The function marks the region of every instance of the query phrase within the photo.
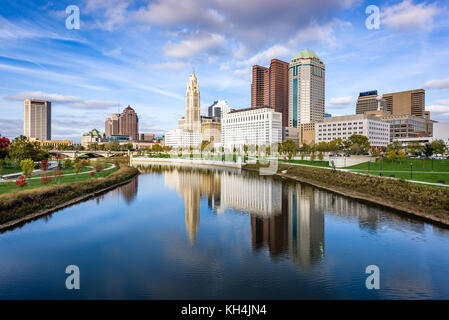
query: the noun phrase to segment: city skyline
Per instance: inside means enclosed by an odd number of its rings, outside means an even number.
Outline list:
[[[422,1],[346,1],[344,6],[335,1],[325,1],[320,6],[312,4],[305,7],[313,18],[306,17],[299,23],[294,9],[307,4],[284,2],[269,5],[285,11],[285,19],[273,18],[264,14],[262,21],[250,19],[259,9],[249,2],[250,10],[231,1],[226,5],[220,5],[215,2],[205,5],[201,0],[191,0],[199,5],[198,13],[188,10],[169,10],[175,4],[167,0],[149,4],[145,1],[116,1],[109,7],[98,1],[65,1],[55,4],[44,2],[32,4],[21,1],[5,1],[0,12],[0,98],[2,113],[0,120],[1,134],[13,138],[21,134],[23,107],[23,100],[31,98],[52,101],[52,138],[79,140],[83,133],[93,128],[102,128],[106,117],[131,104],[141,118],[141,132],[163,133],[174,126],[184,111],[185,78],[191,73],[192,67],[202,80],[202,96],[201,113],[206,115],[208,106],[217,100],[226,100],[235,110],[251,106],[251,65],[268,66],[272,58],[290,61],[298,51],[309,48],[316,52],[326,65],[326,112],[336,115],[355,114],[355,101],[361,91],[375,90],[383,93],[425,88],[426,92],[426,110],[431,112],[432,120],[449,121],[449,73],[443,68],[447,51],[447,26],[444,21],[448,16],[448,11],[442,2]],[[381,12],[381,30],[369,30],[365,27],[366,7],[371,4],[379,5]],[[81,29],[68,31],[65,26],[66,17],[65,8],[73,3],[80,7]],[[257,31],[263,25],[271,27],[268,32],[262,33]],[[248,27],[232,36],[231,31],[244,26]],[[39,49],[42,53],[26,50],[29,45]],[[164,12],[171,16],[164,20],[157,17]],[[232,30],[227,30],[225,22],[234,22]]]

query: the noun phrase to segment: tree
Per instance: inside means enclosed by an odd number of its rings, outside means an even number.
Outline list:
[[[420,155],[423,151],[424,147],[417,141],[413,141],[409,143],[406,148],[408,153],[409,153],[413,155]]]
[[[151,151],[155,152],[159,152],[163,151],[163,147],[160,146],[160,144],[153,144],[151,148]]]
[[[380,152],[378,148],[374,148],[371,152],[372,156],[377,158],[378,157],[380,156]]]
[[[110,141],[105,144],[105,150],[112,151],[120,151],[120,144],[116,141]]]
[[[442,139],[437,139],[432,142],[431,145],[435,154],[439,154],[444,155],[447,149],[447,147],[445,143]]]
[[[313,162],[315,161],[315,152],[312,152],[310,156],[310,161]]]
[[[423,152],[426,157],[428,158],[432,156],[434,152],[433,147],[430,143],[426,143],[424,146]]]
[[[387,146],[387,151],[392,150],[394,150],[396,153],[403,150],[403,146],[401,142],[399,141],[393,141],[392,143]]]
[[[359,151],[355,154],[360,154],[358,153],[364,154],[368,153],[370,149],[370,143],[368,137],[367,137],[363,135],[353,134],[355,135],[350,136],[348,140],[349,140],[350,146],[349,145],[350,150],[354,149],[352,147],[356,144],[359,146],[355,148]]]
[[[293,153],[291,154],[296,155],[297,148],[296,143],[292,140],[287,140],[283,142],[282,143],[282,148],[283,152]]]
[[[397,155],[396,150],[395,152],[392,148],[391,150],[387,151],[387,158],[392,161],[394,161],[396,159]]]
[[[316,147],[317,151],[321,152],[325,152],[329,151],[330,147],[329,149],[329,143],[328,143],[324,141],[320,142],[319,142]]]
[[[33,172],[35,165],[34,161],[31,159],[25,159],[20,162],[20,166],[24,177],[30,177],[32,172]]]
[[[64,162],[64,168],[66,169],[70,169],[72,166],[72,161],[70,159],[66,159]]]
[[[324,157],[322,152],[319,152],[318,157],[319,160],[322,161]]]
[[[343,149],[343,140],[340,138],[336,138],[338,139],[334,139],[328,143],[328,147],[329,151],[333,152],[337,152]]]
[[[406,154],[404,152],[400,151],[397,154],[397,158],[399,159],[400,163],[401,165],[402,163],[406,158]]]
[[[83,166],[82,162],[78,161],[79,162],[75,162],[74,169],[74,171],[76,175],[76,179],[77,179],[79,172],[82,170]]]
[[[9,148],[9,147],[11,143],[9,139],[0,135],[0,159],[5,159],[8,154]]]
[[[21,137],[15,138],[9,147],[9,157],[14,160],[19,161],[27,159],[30,159],[34,161],[40,161],[44,159],[49,159],[49,153],[41,148],[37,141],[31,142],[28,138],[24,136],[19,136]]]
[[[363,153],[362,150],[362,149],[358,143],[353,143],[350,148],[350,153],[353,154],[358,154]]]

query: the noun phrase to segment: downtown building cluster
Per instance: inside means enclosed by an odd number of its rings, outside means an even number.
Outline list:
[[[411,141],[428,142],[434,139],[443,139],[449,146],[449,124],[436,122],[430,119],[430,112],[425,110],[425,90],[421,89],[390,93],[379,95],[377,90],[360,92],[355,109],[355,114],[333,117],[325,111],[325,85],[326,71],[325,64],[313,50],[301,50],[289,63],[276,59],[271,60],[269,67],[256,65],[252,66],[251,106],[240,109],[231,109],[225,100],[218,100],[208,107],[208,115],[201,115],[200,102],[200,88],[195,73],[191,74],[188,81],[185,98],[185,116],[178,120],[177,128],[166,132],[165,137],[158,137],[153,133],[139,133],[139,118],[135,110],[129,106],[120,113],[114,113],[106,118],[104,133],[94,129],[82,135],[81,145],[86,148],[91,144],[100,144],[114,141],[123,144],[133,143],[133,148],[151,147],[156,143],[176,148],[198,148],[206,142],[213,148],[239,149],[252,146],[261,146],[270,147],[286,140],[293,140],[297,146],[331,141],[335,139],[347,140],[352,135],[363,135],[367,137],[372,147],[384,147],[396,140],[406,143]],[[51,140],[51,101],[27,99],[24,102],[24,135],[45,145],[57,146],[64,144],[73,144],[68,140]]]

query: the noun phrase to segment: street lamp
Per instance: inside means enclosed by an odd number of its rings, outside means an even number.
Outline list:
[[[412,172],[413,165],[412,161],[410,164],[410,168],[411,180],[412,178],[412,174],[413,170]]]

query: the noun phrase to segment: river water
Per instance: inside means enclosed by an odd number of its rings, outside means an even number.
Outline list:
[[[0,299],[274,299],[449,299],[449,230],[306,185],[244,172],[230,170],[154,167],[141,169],[143,173],[127,184],[96,198],[72,206],[0,234]],[[67,265],[77,265],[80,271],[80,290],[66,289]],[[366,268],[371,265],[379,267],[379,290],[366,288]]]

